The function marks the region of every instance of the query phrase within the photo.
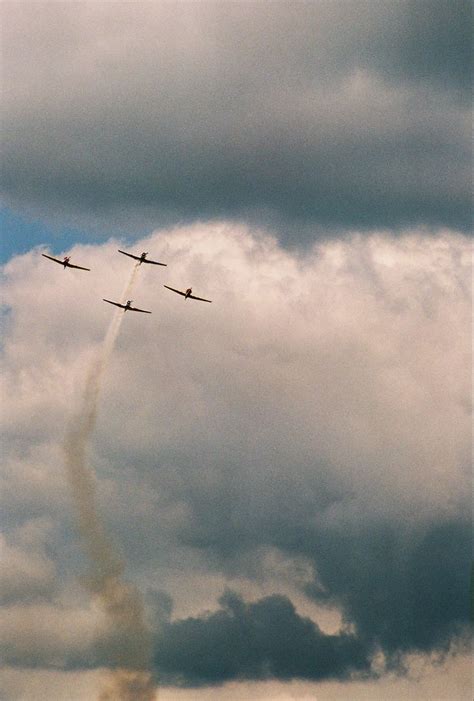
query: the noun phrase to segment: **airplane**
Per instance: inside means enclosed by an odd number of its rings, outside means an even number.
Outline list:
[[[118,253],[119,252],[134,259],[139,261],[139,265],[143,264],[141,263],[145,263],[152,264],[162,266],[167,266],[167,264],[146,259],[146,256],[149,254],[146,252],[144,252],[139,256],[134,255],[118,249]]]
[[[184,292],[168,286],[164,284],[164,287],[175,292],[176,293],[185,297],[185,300],[189,298],[192,299],[211,303],[212,301],[207,299],[201,298],[193,295],[192,292],[192,288],[189,288]]]
[[[120,303],[116,302],[106,299],[103,298],[103,301],[105,301],[111,304],[121,308],[125,311],[124,312],[128,310],[131,311],[146,313],[150,314],[153,312],[145,310],[137,308],[135,308],[131,306],[132,300],[127,300],[126,304],[124,305]]]
[[[42,256],[47,258],[64,266],[64,270],[67,267],[84,270],[87,271],[91,271],[89,270],[91,269],[76,265],[70,263],[70,257],[66,255],[62,261],[46,254],[41,254]]]

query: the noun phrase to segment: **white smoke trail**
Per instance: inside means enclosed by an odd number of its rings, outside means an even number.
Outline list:
[[[136,588],[122,579],[123,566],[108,537],[96,508],[94,476],[86,464],[86,449],[97,419],[98,403],[103,375],[114,346],[124,315],[122,310],[117,309],[111,322],[98,356],[90,367],[79,413],[73,420],[67,433],[64,445],[66,469],[77,514],[78,524],[91,565],[91,574],[85,584],[101,604],[110,626],[109,677],[99,696],[99,701],[155,701],[155,685],[150,672],[152,652],[150,635],[145,624],[142,600]],[[121,296],[121,303],[125,302],[133,287],[138,269],[137,263]]]

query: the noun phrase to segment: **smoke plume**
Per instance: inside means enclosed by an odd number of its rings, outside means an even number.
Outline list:
[[[155,686],[150,672],[151,652],[151,639],[144,620],[144,611],[140,594],[134,586],[123,580],[124,566],[106,533],[96,507],[94,475],[85,462],[87,447],[96,422],[102,379],[125,313],[117,308],[97,357],[89,369],[84,393],[79,411],[72,421],[66,436],[64,445],[66,469],[76,511],[79,528],[90,563],[90,572],[85,582],[86,587],[100,603],[108,622],[111,643],[109,647],[109,677],[99,695],[99,701],[155,701]],[[121,298],[122,304],[132,290],[138,269],[136,263]]]

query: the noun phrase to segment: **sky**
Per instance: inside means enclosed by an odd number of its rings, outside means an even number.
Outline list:
[[[4,651],[0,695],[8,701],[54,698],[58,701],[122,700],[171,701],[365,701],[385,699],[467,701],[473,698],[469,656],[469,602],[472,537],[471,416],[471,338],[472,282],[470,109],[471,7],[466,1],[319,0],[315,2],[3,2],[2,7],[2,278],[2,422],[0,636]],[[138,266],[116,250],[144,251],[168,267]],[[129,299],[152,315],[116,312],[101,299]],[[67,256],[90,271],[64,270],[40,254]],[[192,290],[213,304],[185,300],[162,286]]]

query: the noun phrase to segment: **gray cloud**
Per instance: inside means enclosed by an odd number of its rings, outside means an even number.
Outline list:
[[[295,678],[317,680],[335,678],[348,680],[353,673],[370,675],[370,667],[367,652],[356,638],[351,634],[324,635],[314,622],[297,614],[293,605],[286,597],[274,595],[248,604],[235,594],[227,591],[220,599],[221,609],[200,618],[189,618],[165,624],[155,642],[156,664],[159,676],[167,684],[191,686],[210,685],[232,680],[257,680],[274,678],[288,680]]]
[[[7,203],[66,220],[98,221],[109,230],[117,223],[227,217],[272,223],[286,241],[311,240],[319,227],[323,229],[405,227],[420,223],[464,229],[470,227],[469,54],[469,3],[415,2],[333,2],[273,4],[270,11],[257,3],[140,4],[140,8],[119,4],[63,4],[8,5],[4,11],[4,80],[7,85],[4,121],[3,185]]]
[[[467,98],[470,82],[470,67],[472,59],[472,46],[469,27],[472,22],[472,4],[465,0],[454,4],[446,0],[435,0],[427,4],[418,0],[410,0],[403,5],[403,10],[394,32],[395,41],[391,41],[387,35],[382,35],[379,58],[382,72],[396,75],[401,79],[411,78],[418,81],[431,81],[443,89],[451,91],[460,98],[462,92]]]
[[[455,638],[467,630],[469,614],[469,573],[472,541],[470,521],[453,523],[443,522],[432,527],[409,544],[399,542],[397,530],[390,524],[382,522],[369,531],[350,538],[344,533],[325,533],[307,537],[303,548],[315,561],[322,588],[310,585],[308,593],[324,601],[327,595],[343,600],[346,619],[353,622],[361,638],[381,646],[392,663],[396,663],[400,654],[409,650],[426,651],[448,651]],[[338,585],[343,581],[354,583],[352,587]]]

